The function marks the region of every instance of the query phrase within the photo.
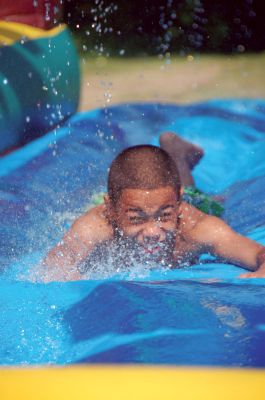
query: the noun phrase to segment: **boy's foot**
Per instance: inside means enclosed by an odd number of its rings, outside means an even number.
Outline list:
[[[202,157],[203,157],[204,153],[203,149],[191,143],[184,140],[175,134],[170,132],[166,132],[160,135],[160,147],[163,149],[175,160],[183,161],[184,159],[188,164],[192,170]]]

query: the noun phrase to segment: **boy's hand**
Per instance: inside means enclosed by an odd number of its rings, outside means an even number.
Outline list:
[[[255,272],[251,273],[242,274],[241,273],[240,278],[265,278],[265,247],[262,247],[260,251],[258,253],[256,258],[257,258],[258,269]]]
[[[240,275],[239,278],[265,278],[265,263],[263,263],[259,268],[257,271],[249,273],[245,273]]]

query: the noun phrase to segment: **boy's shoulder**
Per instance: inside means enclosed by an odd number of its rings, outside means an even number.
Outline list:
[[[113,236],[113,230],[111,225],[108,220],[105,205],[101,204],[92,208],[78,218],[74,223],[71,229],[73,233],[79,237],[85,244],[88,240],[91,244],[91,241],[97,243],[103,240],[110,240]]]
[[[200,244],[207,243],[211,243],[212,239],[214,233],[221,228],[223,229],[226,225],[220,218],[206,214],[199,210],[195,207],[182,201],[180,211],[181,209],[181,228],[182,232],[187,239]]]
[[[192,231],[200,225],[208,216],[208,215],[199,210],[195,207],[190,204],[189,204],[184,201],[182,201],[180,205],[180,213],[181,229],[183,232],[187,232],[187,233]]]

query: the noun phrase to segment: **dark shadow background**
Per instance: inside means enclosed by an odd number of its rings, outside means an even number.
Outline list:
[[[64,20],[70,27],[77,39],[79,50],[84,52],[91,51],[97,54],[122,55],[127,56],[163,54],[173,52],[182,55],[192,52],[210,52],[227,53],[258,52],[265,49],[264,19],[264,0],[225,0],[221,1],[203,0],[113,0],[65,0]]]

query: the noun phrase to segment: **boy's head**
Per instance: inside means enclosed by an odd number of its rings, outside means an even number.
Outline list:
[[[105,199],[109,213],[109,218],[115,229],[115,235],[121,238],[124,243],[125,239],[142,259],[146,257],[158,261],[172,257],[177,229],[181,187],[177,167],[169,155],[159,147],[148,145],[142,145],[129,148],[120,153],[111,165],[108,180],[108,195]]]
[[[124,189],[143,189],[150,190],[168,186],[172,187],[175,192],[178,200],[180,197],[180,188],[181,190],[179,175],[175,162],[172,159],[164,150],[158,147],[150,145],[140,145],[124,149],[114,160],[111,165],[108,178],[108,194],[111,202],[114,206],[120,197],[121,193]]]

